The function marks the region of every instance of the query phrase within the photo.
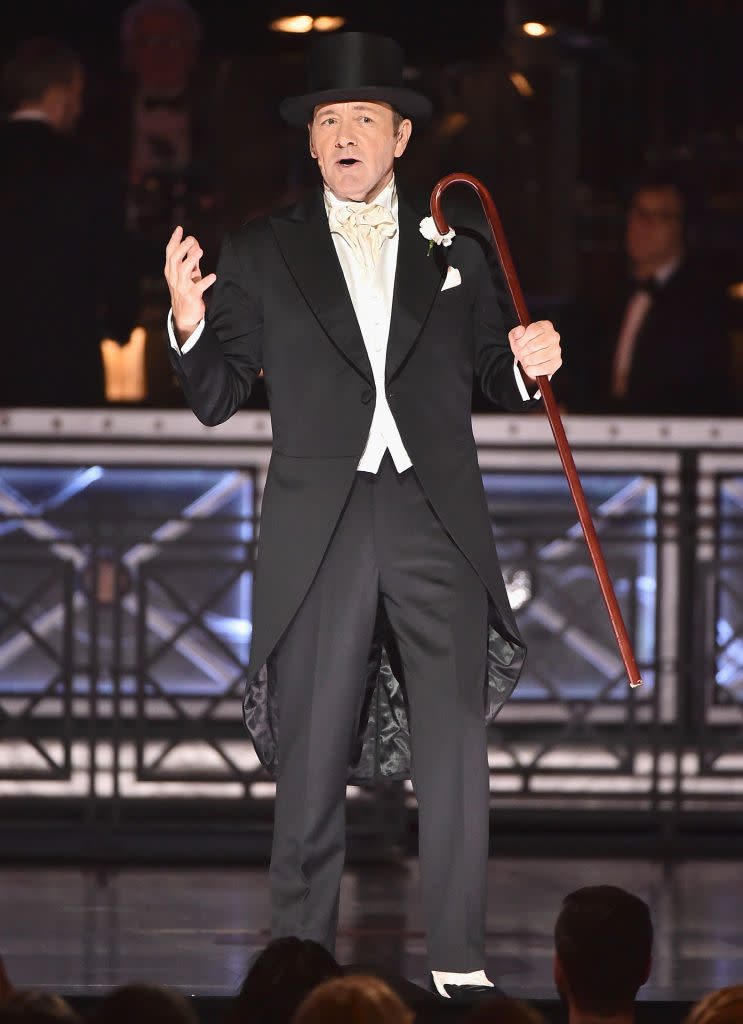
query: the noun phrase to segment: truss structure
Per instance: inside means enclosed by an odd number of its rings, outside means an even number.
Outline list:
[[[242,727],[240,705],[251,632],[251,588],[262,491],[270,452],[270,427],[264,414],[243,413],[225,426],[207,432],[186,412],[55,413],[15,411],[0,419],[0,797],[7,811],[29,820],[62,812],[109,835],[145,817],[154,829],[194,815],[214,828],[227,821],[268,832],[273,793]],[[554,812],[566,823],[588,814],[646,816],[673,831],[699,813],[730,821],[743,791],[743,435],[734,422],[575,419],[567,424],[577,463],[643,676],[640,690],[629,688],[546,422],[539,417],[492,416],[475,418],[483,479],[511,601],[530,650],[522,680],[490,736],[492,810],[537,815]],[[399,784],[380,792],[350,791],[349,826],[399,843],[415,794]]]

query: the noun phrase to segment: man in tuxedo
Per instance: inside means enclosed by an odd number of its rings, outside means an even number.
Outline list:
[[[625,235],[627,274],[619,276],[602,310],[594,299],[583,300],[576,328],[568,330],[576,348],[565,398],[570,411],[648,415],[718,415],[732,412],[730,343],[724,327],[724,298],[721,287],[716,287],[706,267],[687,252],[687,198],[681,184],[668,174],[661,172],[649,174],[636,184],[628,205]]]
[[[122,204],[118,202],[114,185],[71,135],[82,108],[83,71],[79,56],[62,41],[39,37],[22,42],[4,67],[3,92],[8,116],[0,126],[0,221],[4,237],[0,258],[0,300],[3,306],[3,368],[0,378],[0,405],[82,406],[103,404],[103,369],[99,343],[105,336],[126,342],[134,320],[134,287],[127,267]]]
[[[293,934],[334,946],[344,854],[345,781],[412,775],[419,807],[420,865],[433,984],[444,997],[467,997],[489,988],[484,951],[489,793],[486,726],[516,684],[525,651],[501,579],[469,415],[474,373],[490,399],[512,410],[536,406],[536,375],[553,373],[560,365],[559,336],[546,321],[505,332],[481,224],[459,221],[454,239],[429,241],[420,231],[428,200],[417,203],[396,186],[393,166],[407,146],[413,124],[430,114],[430,102],[403,83],[401,50],[393,40],[362,33],[343,33],[317,41],[310,54],[308,92],[284,101],[280,112],[290,124],[308,125],[310,152],[317,161],[324,186],[302,202],[253,222],[224,240],[216,274],[201,275],[201,245],[177,227],[167,246],[165,272],[173,301],[170,319],[172,359],[186,396],[202,423],[221,423],[241,406],[262,369],[272,412],[273,452],[264,494],[254,592],[254,619],[244,715],[262,762],[277,778],[274,838],[270,872],[274,935]],[[202,296],[214,284],[208,315]]]

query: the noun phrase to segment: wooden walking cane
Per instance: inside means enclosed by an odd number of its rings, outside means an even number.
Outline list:
[[[536,380],[544,402],[546,412],[554,437],[603,597],[608,611],[610,621],[630,684],[634,688],[642,683],[632,648],[607,569],[599,541],[549,380],[548,376],[538,376]],[[490,226],[509,290],[521,325],[527,327],[531,322],[499,217],[491,195],[479,179],[465,173],[455,172],[441,179],[432,191],[430,203],[432,217],[439,234],[444,235],[450,230],[441,208],[441,196],[451,184],[460,183],[467,184],[477,192]]]

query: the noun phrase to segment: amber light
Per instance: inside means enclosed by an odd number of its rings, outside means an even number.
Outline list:
[[[332,16],[327,15],[315,17],[313,24],[314,31],[325,32],[334,31],[342,27],[345,22],[345,18],[341,16]]]
[[[270,22],[270,29],[277,32],[296,34],[303,34],[311,31],[326,32],[335,31],[345,23],[345,18],[338,16],[324,15],[314,18],[306,13],[278,18]]]
[[[522,25],[522,32],[530,37],[539,38],[544,38],[555,34],[555,27],[539,22],[527,22]]]
[[[534,95],[534,90],[527,77],[520,72],[516,71],[512,71],[509,75],[510,80],[521,96],[529,97]]]
[[[269,27],[274,31],[295,34],[307,33],[313,28],[313,18],[309,15],[292,15],[278,18],[271,22]]]

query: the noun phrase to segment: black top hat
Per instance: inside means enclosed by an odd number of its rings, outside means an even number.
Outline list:
[[[425,120],[431,115],[432,105],[427,97],[406,87],[403,82],[403,55],[400,46],[390,38],[362,32],[345,32],[322,37],[313,44],[308,56],[308,93],[287,98],[280,105],[281,116],[290,124],[304,126],[312,121],[314,109],[318,104],[358,100],[368,100],[388,103],[404,116],[413,119]]]

